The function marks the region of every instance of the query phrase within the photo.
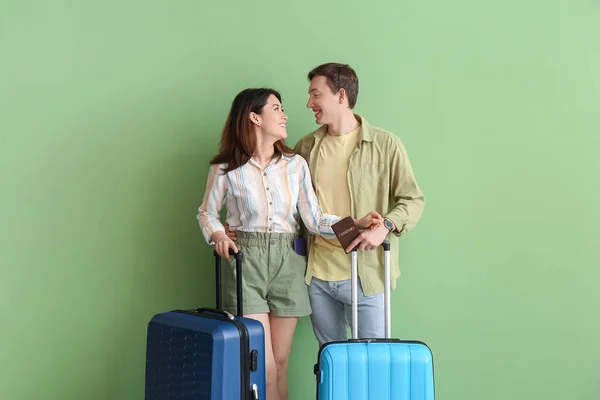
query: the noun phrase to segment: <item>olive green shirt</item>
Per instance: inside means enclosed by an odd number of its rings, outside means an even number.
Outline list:
[[[362,123],[356,147],[350,155],[347,177],[350,190],[352,216],[359,219],[374,209],[389,219],[396,225],[396,231],[390,233],[387,238],[390,242],[391,289],[395,289],[400,272],[398,261],[398,237],[412,229],[420,219],[425,205],[424,196],[416,182],[406,150],[400,139],[392,133],[370,125],[367,120],[355,114],[356,118]],[[368,296],[384,292],[383,250],[378,250],[358,252],[358,271],[364,294]],[[320,128],[302,138],[296,145],[294,151],[307,160],[313,182],[318,173],[315,169],[319,146],[327,130],[327,125]],[[311,283],[313,267],[312,260],[314,237],[303,230],[307,236],[308,254],[308,263],[305,279],[307,285]]]

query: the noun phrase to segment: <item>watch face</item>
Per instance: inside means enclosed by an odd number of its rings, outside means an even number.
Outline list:
[[[384,223],[385,227],[389,229],[390,231],[394,229],[393,223],[392,222],[388,220],[384,220]]]

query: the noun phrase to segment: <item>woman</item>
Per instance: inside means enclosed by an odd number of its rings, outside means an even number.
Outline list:
[[[302,218],[305,226],[311,233],[330,238],[336,237],[330,226],[341,218],[322,213],[312,186],[308,165],[302,157],[295,154],[285,143],[287,117],[282,108],[280,93],[271,89],[245,89],[235,97],[222,133],[219,154],[212,159],[206,190],[198,215],[198,221],[207,242],[214,245],[218,254],[230,261],[229,248],[238,251],[237,244],[244,252],[243,302],[245,317],[259,320],[265,328],[267,398],[271,400],[288,400],[287,370],[288,360],[295,329],[299,317],[310,315],[311,310],[304,278],[307,258],[296,253],[293,248],[294,238],[298,237],[299,224],[298,215]],[[235,312],[236,297],[234,268],[231,263],[224,270],[225,283],[223,304],[226,311]],[[366,229],[383,221],[382,217],[375,211],[356,221],[359,228]],[[227,210],[226,221],[237,236],[236,244],[227,236],[219,216],[224,202]]]

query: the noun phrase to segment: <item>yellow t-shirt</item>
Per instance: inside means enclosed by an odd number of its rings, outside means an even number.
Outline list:
[[[323,212],[343,217],[351,215],[351,201],[347,175],[350,156],[355,148],[360,130],[360,125],[356,130],[341,136],[334,136],[326,135],[321,142],[317,159],[315,181],[316,194]],[[319,279],[327,281],[337,281],[351,279],[350,255],[346,254],[337,239],[326,239],[316,235],[314,244],[313,263],[313,276]]]

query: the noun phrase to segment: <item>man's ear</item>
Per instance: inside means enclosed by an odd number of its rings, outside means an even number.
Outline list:
[[[346,92],[344,88],[340,88],[338,92],[338,100],[339,104],[344,104],[344,101],[347,101],[347,96]]]

